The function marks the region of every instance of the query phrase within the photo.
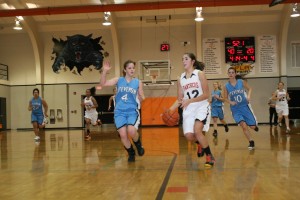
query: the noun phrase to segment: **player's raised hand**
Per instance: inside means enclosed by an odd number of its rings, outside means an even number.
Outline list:
[[[110,70],[112,68],[110,64],[110,61],[104,61],[103,63],[102,70],[106,72]]]

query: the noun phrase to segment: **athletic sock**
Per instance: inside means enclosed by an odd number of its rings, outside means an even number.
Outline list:
[[[211,155],[211,151],[209,146],[205,147],[207,148],[203,148],[203,152],[204,151],[206,155]]]

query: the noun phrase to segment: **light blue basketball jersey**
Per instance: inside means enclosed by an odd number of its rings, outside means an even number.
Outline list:
[[[219,97],[223,96],[221,95],[221,91],[219,90],[213,90],[211,94],[212,95],[212,99],[211,106],[214,107],[221,107],[223,106],[223,102],[214,97],[216,95]]]
[[[232,109],[244,106],[247,106],[248,104],[246,93],[245,89],[243,85],[243,80],[239,79],[238,79],[235,86],[231,85],[230,82],[226,83],[226,87],[228,94],[229,100],[232,101],[236,102],[237,104],[233,106],[231,105],[230,105]]]
[[[129,83],[125,78],[126,77],[120,77],[117,83],[117,93],[115,98],[116,104],[115,110],[120,110],[137,109],[138,107],[137,97],[139,85],[139,80],[136,78],[132,79]]]
[[[32,111],[33,114],[38,115],[43,115],[42,102],[42,101],[41,97],[39,97],[36,99],[33,97],[31,101]]]

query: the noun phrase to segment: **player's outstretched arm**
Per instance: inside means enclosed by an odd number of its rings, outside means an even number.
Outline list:
[[[169,110],[174,111],[177,109],[178,109],[179,105],[180,107],[180,102],[179,104],[178,100],[176,100],[169,109]]]
[[[112,67],[110,66],[110,62],[108,61],[104,61],[103,63],[102,72],[100,76],[100,86],[104,87],[105,86],[113,86],[117,84],[118,78],[118,77],[113,78],[109,80],[106,80],[106,76],[108,72]]]

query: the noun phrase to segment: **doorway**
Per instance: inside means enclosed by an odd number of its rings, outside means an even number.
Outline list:
[[[109,98],[113,95],[96,95],[92,97],[94,97],[98,104],[97,113],[98,111],[98,119],[100,119],[103,124],[113,124],[114,122],[114,117],[113,108],[110,110],[108,110]],[[85,124],[84,119],[85,108],[84,110],[83,108],[83,124]],[[84,96],[80,97],[83,99],[86,97]]]
[[[0,97],[0,131],[2,131],[6,130],[6,126],[7,128],[6,123],[6,98],[4,98]]]

